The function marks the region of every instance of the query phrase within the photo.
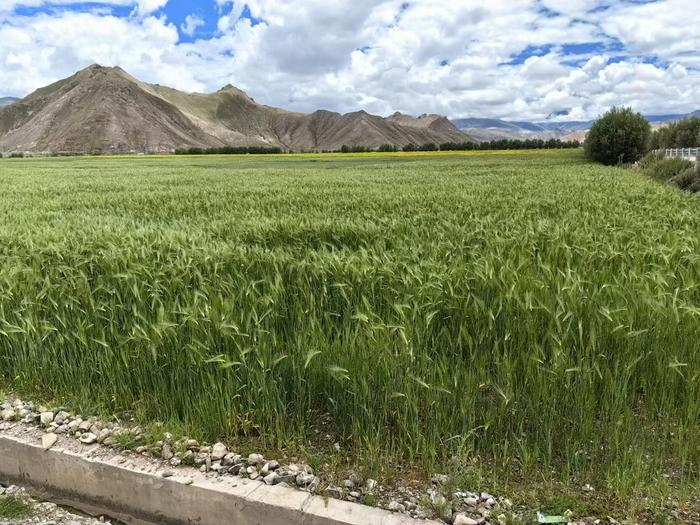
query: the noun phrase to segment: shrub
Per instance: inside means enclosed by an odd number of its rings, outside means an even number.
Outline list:
[[[586,155],[591,159],[609,165],[628,163],[632,163],[638,160],[648,151],[651,135],[651,128],[647,120],[640,114],[635,112],[630,108],[613,108],[596,122],[591,129],[584,144]]]
[[[700,192],[700,166],[694,166],[686,169],[668,180],[668,183],[681,189],[695,193]]]
[[[662,154],[650,154],[639,160],[639,166],[643,173],[650,177],[663,182],[668,181],[686,170],[693,167],[693,163],[684,159],[672,157],[667,158]]]
[[[650,153],[641,158],[638,162],[638,167],[643,171],[647,171],[653,168],[654,165],[665,158],[664,153]]]

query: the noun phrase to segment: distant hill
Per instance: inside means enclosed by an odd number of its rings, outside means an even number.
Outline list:
[[[568,122],[552,121],[537,122],[515,121],[509,121],[497,119],[481,118],[452,119],[453,124],[462,132],[482,141],[505,139],[547,139],[554,138],[564,140],[583,140],[595,121],[572,121]],[[645,117],[656,127],[675,121],[694,116],[700,116],[700,110],[687,114],[653,115]]]
[[[461,131],[479,140],[486,141],[504,139],[562,139],[573,132],[587,131],[594,122],[541,122],[509,121],[497,119],[479,118],[452,119],[453,124]]]
[[[0,108],[3,107],[7,106],[16,102],[20,100],[20,99],[12,97],[0,97]]]
[[[387,143],[395,146],[472,140],[454,126],[447,118],[433,115],[416,118],[403,115],[384,118],[361,111],[344,115],[321,110],[310,114],[295,113],[259,104],[242,91],[230,85],[212,94],[190,94],[166,87],[141,82],[119,68],[109,68],[93,65],[72,76],[40,89],[21,100],[0,110],[0,151],[51,152],[171,152],[177,148],[196,147],[245,146],[278,147],[295,150],[323,150],[340,149],[343,145],[377,147]]]

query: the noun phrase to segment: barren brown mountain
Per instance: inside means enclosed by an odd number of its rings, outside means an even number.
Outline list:
[[[296,113],[258,104],[238,88],[227,86],[213,94],[188,94],[167,87],[142,83],[119,68],[108,68],[94,65],[68,78],[40,89],[18,102],[0,109],[0,152],[171,152],[177,148],[233,146],[272,146],[292,150],[322,150],[339,149],[342,145],[376,147],[385,144],[403,146],[412,143],[417,145],[471,140],[445,118],[433,115],[414,118],[399,114],[386,118],[371,115],[363,111],[343,115],[327,111],[318,111],[311,114]]]

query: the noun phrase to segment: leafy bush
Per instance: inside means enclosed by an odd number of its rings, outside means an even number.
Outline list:
[[[646,156],[639,161],[639,167],[645,175],[660,181],[666,182],[680,174],[686,170],[693,167],[693,163],[684,159],[672,157],[666,157],[662,154],[652,154]]]
[[[639,160],[637,164],[639,168],[643,171],[647,171],[651,169],[659,162],[666,158],[664,153],[649,153]]]
[[[613,108],[596,122],[591,129],[584,144],[586,155],[591,159],[607,165],[630,163],[637,161],[648,151],[651,135],[651,128],[647,120],[640,114],[635,112],[630,108]]]
[[[686,169],[675,176],[668,180],[668,183],[684,190],[694,193],[700,192],[700,164]]]

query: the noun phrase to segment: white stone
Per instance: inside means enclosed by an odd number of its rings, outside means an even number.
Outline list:
[[[264,459],[262,455],[258,454],[250,454],[247,461],[247,464],[255,466],[264,462]]]
[[[48,450],[55,445],[58,440],[58,438],[56,434],[52,433],[47,433],[42,436],[42,447],[44,450]]]
[[[279,477],[279,475],[275,472],[271,472],[263,478],[263,481],[268,485],[275,485]]]
[[[54,418],[54,413],[49,411],[45,411],[47,412],[42,412],[40,415],[40,422],[41,426],[47,427],[48,426],[53,422]]]
[[[479,525],[478,521],[464,514],[457,514],[454,520],[453,525]]]
[[[228,452],[227,447],[223,443],[217,442],[212,448],[211,456],[213,461],[218,461],[224,458]]]
[[[95,434],[87,432],[87,433],[82,434],[80,438],[79,439],[81,443],[86,444],[92,444],[96,442],[98,438]]]

